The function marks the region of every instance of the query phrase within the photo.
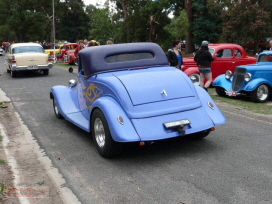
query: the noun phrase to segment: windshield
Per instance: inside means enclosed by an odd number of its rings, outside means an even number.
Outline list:
[[[264,55],[259,56],[259,58],[258,62],[272,62],[272,55],[268,55],[264,54]]]
[[[40,53],[44,53],[44,51],[42,47],[36,46],[19,46],[21,47],[16,47],[12,49],[12,53],[14,54],[23,53],[35,52]]]
[[[214,48],[209,48],[209,52],[211,53],[212,56],[214,54],[215,50]]]

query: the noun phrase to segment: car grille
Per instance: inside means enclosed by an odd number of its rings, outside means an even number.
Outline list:
[[[246,69],[244,68],[236,68],[236,70],[235,70],[233,79],[232,84],[232,89],[233,91],[237,91],[240,90],[240,89],[242,86],[244,82],[244,77],[246,73]]]

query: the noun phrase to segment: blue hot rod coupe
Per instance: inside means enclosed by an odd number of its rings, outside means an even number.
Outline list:
[[[201,138],[206,137],[215,126],[226,123],[226,119],[212,99],[206,91],[200,87],[194,85],[191,81],[189,77],[180,70],[169,66],[167,58],[163,50],[156,43],[130,43],[126,44],[121,44],[107,45],[85,48],[79,52],[78,69],[78,80],[70,80],[70,87],[58,85],[51,88],[50,97],[53,101],[54,112],[57,118],[64,118],[86,131],[91,132],[96,146],[100,155],[104,157],[112,157],[120,153],[122,146],[125,142],[138,142],[142,145],[146,143],[158,140],[182,136],[188,136],[194,138]]]
[[[228,71],[224,74],[217,77],[214,81],[213,85],[216,91],[219,96],[236,96],[240,94],[244,94],[249,95],[252,101],[257,102],[264,102],[268,100],[271,93],[272,87],[272,51],[265,51],[260,53],[257,60],[256,64],[237,66],[234,72]]]

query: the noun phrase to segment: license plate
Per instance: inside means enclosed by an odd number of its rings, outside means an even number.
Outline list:
[[[226,91],[226,95],[231,96],[237,96],[238,95],[237,91]]]
[[[34,65],[35,66],[28,66],[28,69],[38,69],[38,66]]]
[[[182,126],[190,124],[190,121],[187,119],[183,119],[181,120],[173,121],[164,123],[164,126],[167,128],[178,127],[176,126],[184,125]]]

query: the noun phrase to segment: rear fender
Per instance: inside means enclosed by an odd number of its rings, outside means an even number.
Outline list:
[[[215,126],[218,125],[220,125],[226,123],[226,120],[222,112],[221,111],[210,96],[202,87],[196,86],[196,90],[201,101],[202,105],[204,108],[206,112],[209,116],[213,122]],[[209,103],[212,103],[213,107],[213,108],[210,107]]]
[[[187,76],[191,76],[191,75],[196,73],[200,74],[198,67],[191,67],[187,68],[184,72]]]
[[[92,112],[93,112],[95,108],[99,108],[102,111],[106,118],[112,137],[115,141],[120,142],[129,142],[140,141],[140,138],[131,122],[131,121],[127,116],[127,115],[123,109],[116,100],[111,97],[100,97],[93,103]],[[123,124],[122,124],[117,120],[120,115],[123,119]]]

